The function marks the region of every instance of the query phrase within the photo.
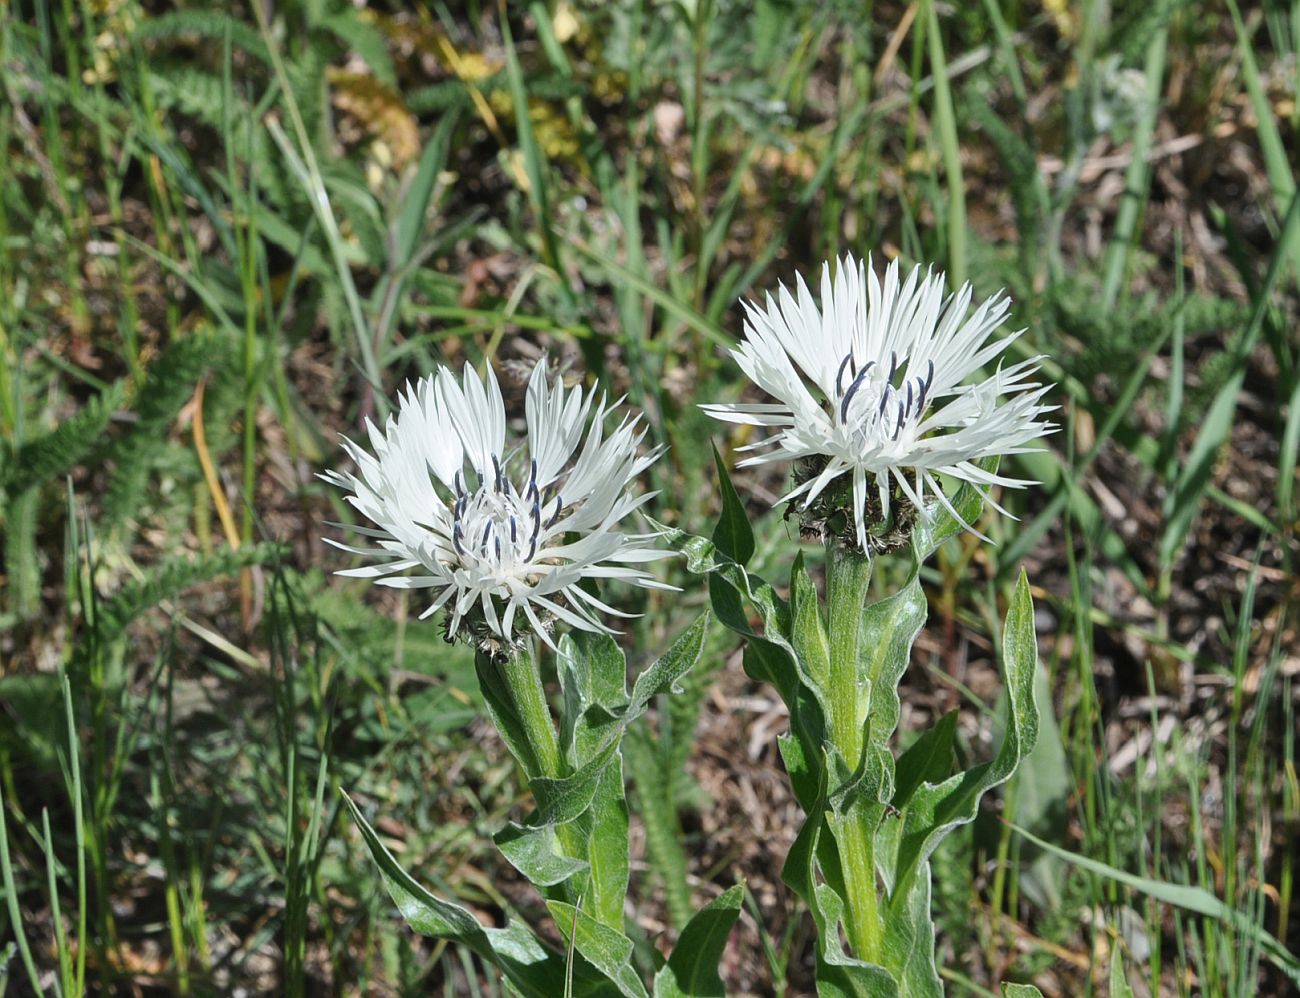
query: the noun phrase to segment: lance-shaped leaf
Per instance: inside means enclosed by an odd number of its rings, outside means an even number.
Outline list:
[[[894,808],[900,810],[906,807],[916,789],[924,783],[939,783],[951,774],[954,756],[954,746],[956,731],[957,711],[953,710],[943,716],[934,726],[924,733],[905,751],[899,756],[896,766],[894,795],[891,803]]]
[[[565,902],[552,900],[547,902],[547,907],[566,941],[571,943],[579,955],[613,983],[625,998],[649,998],[644,985],[638,977],[632,960],[633,943],[625,934],[599,922],[583,911]],[[554,993],[555,997],[564,994],[563,990]]]
[[[744,506],[735,489],[725,463],[714,444],[713,449],[714,462],[718,473],[722,505],[720,516],[712,537],[714,544],[728,557],[742,566],[748,563],[755,550],[755,539]]]
[[[485,928],[466,909],[437,897],[423,887],[403,870],[379,838],[350,797],[344,794],[344,798],[368,848],[379,868],[384,885],[407,923],[419,933],[460,943],[497,968],[519,993],[530,998],[550,998],[565,993],[566,967],[563,957],[547,948],[524,926],[514,923],[504,929]],[[604,982],[587,967],[574,975],[575,993],[591,993]]]
[[[510,822],[494,838],[494,842],[509,862],[537,887],[548,887],[562,883],[574,875],[587,869],[587,863],[564,854],[559,847],[554,825],[528,826]]]
[[[974,820],[981,797],[990,789],[1006,781],[1033,746],[1037,735],[1038,713],[1034,697],[1036,650],[1032,604],[1026,576],[1022,573],[1010,603],[1003,636],[1003,660],[1005,675],[1007,714],[1002,743],[993,760],[934,785],[922,785],[913,794],[897,839],[892,863],[884,863],[891,893],[891,908],[905,904],[914,878],[940,841],[951,829]],[[896,823],[883,826],[884,837],[893,840]]]
[[[654,978],[654,998],[722,998],[725,994],[723,983],[718,973],[718,965],[728,938],[740,912],[745,888],[743,882],[729,889],[694,915],[684,928],[667,963]]]

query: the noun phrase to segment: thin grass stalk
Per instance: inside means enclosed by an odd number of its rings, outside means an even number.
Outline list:
[[[934,0],[925,0],[929,54],[934,85],[934,103],[935,123],[942,155],[948,190],[947,220],[948,274],[952,287],[957,288],[965,283],[968,270],[966,240],[967,219],[963,177],[957,128],[938,14]]]

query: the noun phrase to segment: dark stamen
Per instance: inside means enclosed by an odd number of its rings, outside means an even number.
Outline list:
[[[891,364],[889,374],[886,380],[891,385],[897,370],[897,357],[896,352],[891,351]]]
[[[913,399],[913,387],[910,381],[907,384],[906,411],[910,415]]]
[[[878,414],[878,419],[882,419],[889,401],[890,397],[893,392],[892,385],[886,383],[882,392]]]
[[[496,492],[500,493],[504,491],[503,477],[499,460],[496,454],[491,454],[494,471],[494,487]]]
[[[502,549],[500,536],[494,537],[496,558],[498,562],[501,560]]]
[[[562,497],[557,491],[556,500],[556,507],[555,511],[549,519],[546,525],[548,529],[558,521],[563,508],[563,502]]]
[[[487,541],[491,531],[492,524],[490,520],[485,526],[482,538],[479,545],[480,549],[486,551]]]
[[[904,412],[903,405],[900,401],[898,411],[898,416],[894,430],[891,436],[891,440],[897,440],[904,422]]]
[[[917,407],[918,414],[924,409],[925,403],[934,375],[934,367],[932,359],[928,364],[927,376],[921,382]]]
[[[852,353],[850,352],[841,362],[837,371],[836,380],[836,395],[842,395],[841,383],[842,377],[845,370],[852,360]]]
[[[454,475],[454,486],[455,492],[458,498],[464,495],[464,490],[461,478],[461,471],[457,470]]]
[[[868,362],[860,372],[856,375],[841,399],[840,410],[840,423],[847,421],[847,412],[849,404],[853,396],[864,382],[875,362]]]
[[[517,542],[517,526],[515,517],[512,514],[509,519],[510,525],[510,539],[512,544]]]
[[[465,554],[462,543],[462,529],[460,523],[456,522],[453,528],[453,546],[457,553],[462,556]]]

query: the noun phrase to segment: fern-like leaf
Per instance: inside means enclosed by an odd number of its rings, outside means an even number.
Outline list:
[[[170,559],[155,567],[145,579],[129,584],[113,596],[98,603],[96,625],[100,639],[105,641],[117,638],[137,616],[186,589],[253,565],[264,565],[284,556],[288,548],[275,543],[262,543],[205,557]]]
[[[102,435],[114,410],[121,406],[123,398],[123,385],[118,381],[89,402],[75,415],[61,422],[52,430],[22,444],[5,467],[0,481],[8,495],[15,496],[57,478],[85,459],[102,441]]]
[[[137,27],[132,36],[134,42],[177,40],[195,36],[222,42],[228,36],[234,46],[268,65],[271,61],[269,53],[262,39],[256,30],[228,14],[212,10],[191,9],[170,12],[148,18]]]
[[[104,455],[116,465],[104,499],[104,516],[109,523],[120,523],[138,508],[157,454],[161,452],[171,424],[182,406],[193,394],[199,378],[206,372],[214,369],[220,374],[230,367],[232,352],[230,338],[217,330],[193,333],[174,340],[151,365],[137,396],[137,420],[131,431],[108,446]]]

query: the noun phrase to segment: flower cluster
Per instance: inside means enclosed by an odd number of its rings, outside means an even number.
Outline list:
[[[343,446],[357,466],[357,474],[329,471],[321,477],[348,492],[347,501],[377,526],[347,526],[372,543],[364,547],[329,541],[346,552],[390,559],[341,572],[398,588],[432,590],[433,598],[422,618],[446,606],[448,639],[466,628],[477,646],[493,653],[507,649],[530,630],[549,643],[551,623],[557,619],[582,630],[606,631],[596,612],[621,615],[581,585],[585,579],[621,579],[646,588],[667,588],[640,566],[671,554],[655,547],[656,533],[625,533],[620,523],[654,494],[632,495],[628,486],[659,456],[660,450],[638,453],[644,434],[639,417],[625,416],[608,435],[604,427],[615,406],[594,394],[549,383],[544,358],[533,370],[526,394],[526,444],[507,450],[506,412],[492,368],[483,380],[467,365],[460,382],[445,368],[407,388],[382,432],[369,424],[370,451],[347,439]]]
[[[1010,302],[1004,295],[993,296],[971,312],[972,290],[968,283],[954,295],[946,294],[944,274],[915,269],[901,282],[896,260],[880,282],[870,268],[845,256],[832,280],[829,263],[822,269],[820,309],[800,277],[795,296],[784,287],[762,307],[746,304],[745,340],[732,354],[751,380],[777,402],[706,405],[702,408],[718,419],[770,428],[776,431],[743,449],[761,452],[742,461],[742,466],[785,460],[796,462],[796,483],[783,500],[799,500],[809,528],[827,532],[834,513],[848,514],[857,547],[869,553],[897,520],[927,516],[927,495],[962,521],[941,487],[941,475],[965,482],[983,491],[994,485],[1016,487],[1032,484],[983,469],[977,462],[990,457],[1023,452],[1055,427],[1041,418],[1052,409],[1041,401],[1050,386],[1034,382],[1041,357],[1032,357],[1002,368],[976,384],[965,384],[972,375],[1002,354],[1021,332],[990,339],[1006,320]]]
[[[661,453],[638,453],[644,436],[639,417],[625,416],[608,435],[604,426],[617,404],[548,379],[544,359],[533,370],[526,397],[527,440],[508,451],[504,403],[493,370],[482,380],[467,366],[460,382],[445,368],[407,388],[383,431],[369,425],[370,449],[345,441],[358,473],[327,472],[323,479],[348,491],[347,501],[377,526],[348,527],[373,543],[366,548],[330,541],[345,551],[389,560],[341,572],[390,586],[434,591],[424,617],[446,606],[449,640],[464,629],[485,651],[505,651],[531,631],[551,644],[550,627],[557,620],[587,631],[608,631],[597,613],[621,614],[595,596],[583,580],[620,579],[646,588],[667,588],[641,566],[671,554],[656,547],[658,534],[627,532],[621,523],[653,494],[632,495],[630,485]],[[703,405],[716,418],[775,431],[742,449],[755,452],[741,466],[786,460],[795,463],[795,485],[783,499],[797,504],[804,527],[867,553],[901,546],[916,519],[929,517],[932,500],[969,528],[944,492],[943,478],[968,483],[987,497],[988,487],[1031,485],[982,466],[984,459],[1024,452],[1055,427],[1044,419],[1046,386],[1035,381],[1041,357],[1021,359],[972,384],[967,380],[1004,353],[1020,332],[995,335],[1007,318],[1010,301],[1000,293],[972,310],[971,286],[947,294],[943,274],[916,268],[902,281],[895,261],[880,282],[870,267],[845,256],[832,279],[830,264],[822,269],[820,307],[801,278],[793,294],[783,286],[760,307],[746,303],[745,339],[732,354],[749,379],[777,401]]]

